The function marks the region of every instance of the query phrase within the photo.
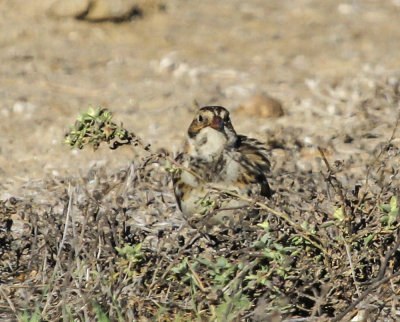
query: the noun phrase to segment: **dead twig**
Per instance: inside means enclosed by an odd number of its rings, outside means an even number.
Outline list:
[[[16,314],[17,312],[13,303],[11,300],[4,291],[3,288],[4,287],[0,285],[0,293],[4,299],[6,299],[7,302],[9,306],[13,312],[16,316],[18,318],[17,314]]]
[[[161,279],[165,279],[165,277],[169,274],[170,270],[175,266],[177,262],[184,250],[185,250],[193,244],[201,235],[200,233],[196,233],[184,246],[182,246],[174,260],[171,263],[167,268],[161,278]],[[151,286],[153,286],[152,284]]]
[[[400,276],[400,271],[397,271],[397,272],[383,279],[382,279],[377,283],[368,287],[366,291],[355,301],[351,304],[341,313],[332,319],[331,321],[334,322],[342,320],[348,313],[352,310],[362,301],[374,290],[380,286],[397,277]]]
[[[71,212],[73,199],[73,193],[71,189],[71,183],[69,186],[69,198],[66,217],[64,227],[63,236],[61,241],[59,245],[59,248],[57,254],[57,261],[48,286],[46,290],[43,292],[43,296],[48,293],[55,279],[55,277],[57,273],[60,268],[61,254],[62,249],[63,249],[67,234],[68,231]],[[41,315],[44,316],[47,309],[52,299],[52,293],[51,291],[48,295],[47,300],[43,308]]]
[[[279,212],[269,207],[263,203],[256,200],[252,198],[241,195],[233,191],[218,188],[208,184],[208,187],[212,190],[229,195],[248,202],[253,204],[257,206],[262,209],[266,210],[278,217],[284,220],[291,225],[295,229],[300,232],[301,236],[309,242],[315,247],[319,249],[327,256],[329,255],[325,248],[322,246],[323,244],[316,236],[311,234],[307,229],[296,223],[287,215],[281,212]],[[173,164],[181,171],[186,171],[198,179],[203,183],[207,183],[198,174],[178,164],[174,159],[169,158],[167,159]]]
[[[195,278],[201,291],[204,293],[206,292],[206,290],[202,282],[201,281],[201,280],[196,271],[195,271],[190,263],[188,263],[188,265],[189,269]]]
[[[346,221],[348,230],[348,234],[352,234],[352,225],[354,214],[352,213],[349,215],[346,208],[347,201],[341,184],[334,174],[332,169],[328,161],[322,148],[318,146],[318,150],[327,168],[328,172],[328,174],[326,178],[327,181],[332,187],[340,198],[342,206],[343,213]]]
[[[360,284],[362,285],[367,285],[375,283],[382,279],[384,276],[390,259],[398,249],[400,246],[400,228],[398,231],[397,237],[397,241],[394,247],[387,252],[387,253],[376,277],[370,281],[364,282]]]
[[[316,236],[312,234],[306,229],[292,220],[286,213],[279,212],[268,206],[249,197],[243,196],[235,192],[221,189],[211,186],[210,188],[215,190],[232,196],[248,202],[252,203],[260,208],[265,210],[284,220],[297,230],[301,236],[309,242],[315,247],[322,251],[324,255],[329,256],[329,254],[323,246],[322,247],[323,243]]]

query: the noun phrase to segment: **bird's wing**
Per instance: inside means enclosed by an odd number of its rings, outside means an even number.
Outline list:
[[[250,183],[256,183],[260,184],[261,188],[261,195],[265,196],[269,198],[273,194],[269,186],[266,175],[270,170],[271,165],[268,159],[268,153],[265,147],[262,143],[255,139],[249,138],[245,136],[239,135],[237,144],[236,148],[239,153],[240,157],[239,163],[244,169],[239,180],[247,184]]]
[[[181,211],[183,210],[183,204],[187,198],[189,198],[191,193],[195,187],[197,187],[199,183],[199,180],[197,176],[193,175],[193,173],[197,173],[198,168],[194,167],[192,162],[191,164],[191,158],[184,153],[180,153],[175,159],[175,160],[181,167],[177,169],[173,172],[172,176],[174,191],[178,206]]]

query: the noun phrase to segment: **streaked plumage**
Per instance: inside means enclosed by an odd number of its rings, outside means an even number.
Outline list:
[[[219,201],[210,186],[226,190],[232,190],[244,195],[259,195],[270,197],[271,191],[266,176],[270,169],[270,164],[265,147],[258,141],[242,135],[237,135],[230,121],[229,112],[222,106],[205,106],[198,111],[188,130],[184,153],[178,155],[177,160],[182,166],[174,175],[173,179],[175,196],[179,207],[186,219],[190,219],[195,213],[204,213],[205,201],[216,202],[207,210],[230,215],[221,208],[236,208],[244,203],[236,200]]]

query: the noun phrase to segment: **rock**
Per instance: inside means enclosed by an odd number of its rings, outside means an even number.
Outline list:
[[[162,74],[166,74],[171,73],[176,78],[183,78],[189,76],[194,82],[200,73],[199,70],[190,66],[186,62],[182,62],[179,58],[177,52],[173,51],[162,57],[159,63],[154,63],[153,66],[156,71]]]
[[[187,76],[189,74],[190,70],[190,68],[188,64],[186,63],[180,63],[177,68],[173,71],[173,76],[177,78],[181,78]]]
[[[173,55],[168,55],[164,56],[160,61],[158,68],[158,71],[161,73],[171,72],[176,69],[177,64],[175,57],[173,57]]]
[[[337,9],[340,14],[345,15],[349,15],[355,12],[354,7],[352,4],[344,3],[342,3],[338,5]]]
[[[145,11],[146,13],[158,10],[163,8],[162,4],[160,0],[67,0],[69,1],[61,0],[57,0],[49,7],[48,14],[57,17],[73,17],[90,21],[124,21],[136,15],[142,15]]]
[[[251,85],[249,86],[234,85],[228,87],[223,90],[223,94],[228,98],[233,99],[239,99],[243,97],[248,96],[252,91]]]
[[[123,20],[128,18],[133,15],[135,10],[139,13],[140,11],[138,5],[140,1],[132,0],[97,0],[92,2],[90,9],[84,19],[90,21],[114,20],[119,19]]]
[[[90,0],[67,0],[69,1],[61,0],[57,0],[51,5],[48,11],[48,14],[57,17],[79,17],[83,15],[88,11],[90,4]]]
[[[237,113],[252,116],[266,118],[274,118],[283,116],[284,114],[281,103],[277,100],[271,97],[264,94],[255,94],[247,100],[242,103],[236,111]]]
[[[12,110],[15,114],[22,114],[29,113],[33,112],[36,108],[36,105],[33,104],[29,102],[23,101],[18,101],[13,105]]]

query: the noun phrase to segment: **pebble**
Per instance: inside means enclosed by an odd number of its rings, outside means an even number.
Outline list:
[[[180,78],[188,75],[190,70],[189,65],[185,63],[180,63],[177,68],[173,71],[173,76],[177,78]]]
[[[167,54],[163,57],[161,58],[157,68],[160,73],[165,73],[174,71],[179,65],[179,61],[177,56],[177,52],[174,51]]]
[[[304,140],[305,145],[310,146],[314,145],[313,144],[313,138],[309,136],[305,136],[303,142]]]
[[[135,9],[139,10],[140,12],[151,12],[160,10],[162,8],[162,4],[160,0],[147,0],[145,1],[137,0],[61,0],[56,0],[49,8],[48,13],[49,15],[62,18],[67,17],[72,17],[79,18],[90,21],[123,20],[131,17]]]
[[[130,13],[137,3],[137,1],[120,1],[122,0],[117,1],[113,0],[114,1],[106,0],[99,0],[92,2],[89,11],[85,17],[86,20],[93,21],[110,20],[128,17]]]
[[[283,112],[282,104],[276,99],[264,94],[255,94],[245,101],[238,107],[237,112],[239,114],[243,114],[251,116],[259,117],[264,118],[275,118],[280,117],[284,115],[284,110]]]
[[[334,115],[337,114],[337,109],[335,105],[333,104],[329,104],[327,107],[327,111],[330,115]]]
[[[161,59],[159,64],[159,68],[158,68],[160,72],[170,72],[174,70],[176,65],[176,64],[173,59],[172,59],[169,57],[165,57]]]
[[[353,13],[354,11],[354,6],[350,4],[346,3],[342,3],[338,5],[337,9],[340,14],[345,15],[349,15]]]
[[[162,74],[167,74],[171,73],[173,77],[179,79],[187,77],[194,83],[196,83],[201,75],[208,72],[202,67],[193,67],[189,65],[189,64],[185,62],[181,62],[178,57],[177,52],[171,52],[166,55],[162,57],[158,64],[156,61],[152,63],[154,69],[158,72]]]
[[[223,90],[223,94],[227,97],[233,99],[238,98],[242,98],[249,95],[251,93],[252,89],[251,87],[247,87],[238,85],[234,85],[228,87]]]
[[[30,112],[32,112],[36,109],[36,105],[33,104],[29,102],[22,101],[18,101],[13,105],[12,110],[14,113],[19,114]]]
[[[77,17],[83,15],[88,9],[90,0],[67,0],[69,1],[61,0],[56,0],[50,7],[48,11],[48,14],[56,17]]]
[[[299,160],[296,162],[296,166],[302,171],[309,172],[313,170],[313,167],[311,163],[310,162],[306,162]]]
[[[8,109],[4,108],[2,109],[1,110],[1,116],[5,118],[9,117],[10,115],[10,111]]]

